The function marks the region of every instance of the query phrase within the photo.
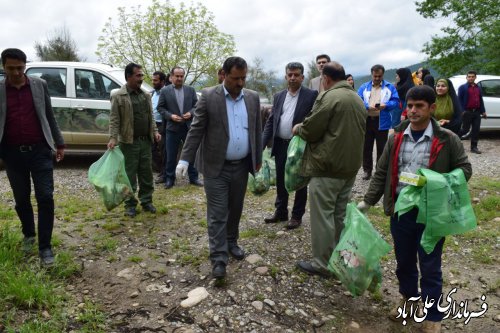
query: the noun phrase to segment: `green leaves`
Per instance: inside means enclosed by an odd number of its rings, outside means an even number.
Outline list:
[[[213,22],[215,16],[201,3],[193,4],[188,7],[182,2],[178,9],[171,5],[169,1],[153,0],[152,4],[144,10],[139,6],[128,9],[119,6],[116,20],[109,18],[102,31],[103,35],[99,37],[98,49],[96,53],[101,61],[123,67],[131,61],[144,65],[145,74],[149,79],[155,70],[160,70],[167,72],[175,66],[182,66],[186,71],[186,84],[191,85],[206,77],[215,75],[225,59],[235,53],[235,44],[233,36],[219,31]]]
[[[500,74],[500,59],[499,55],[500,43],[498,36],[500,35],[500,10],[497,0],[425,0],[416,2],[418,12],[425,18],[435,19],[440,18],[449,18],[452,22],[449,26],[442,28],[443,36],[434,35],[429,43],[425,44],[423,50],[428,56],[429,63],[439,72],[447,76],[462,74],[470,69],[474,69],[483,74],[489,74],[496,75]]]

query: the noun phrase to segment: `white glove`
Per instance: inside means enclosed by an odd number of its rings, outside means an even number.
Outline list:
[[[363,201],[362,200],[359,204],[358,202],[357,209],[360,211],[364,214],[370,209],[371,205],[370,205]]]
[[[179,162],[176,168],[176,177],[181,178],[185,178],[187,175],[188,167],[189,166],[183,163]]]

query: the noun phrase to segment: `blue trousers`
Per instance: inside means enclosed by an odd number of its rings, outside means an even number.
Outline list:
[[[188,130],[186,126],[186,128],[181,130],[177,132],[166,130],[166,143],[165,141],[166,156],[167,160],[166,161],[165,178],[166,182],[170,181],[174,183],[176,178],[175,171],[177,163],[177,159],[179,147],[181,143],[185,141],[187,134]],[[188,174],[190,182],[194,182],[198,180],[198,172],[191,162],[188,167]]]
[[[443,245],[445,239],[443,238],[438,242],[432,253],[426,254],[424,250],[420,245],[421,238],[425,225],[416,222],[418,211],[416,208],[409,212],[398,217],[400,218],[391,217],[391,232],[394,242],[395,252],[397,263],[396,273],[399,283],[399,292],[406,298],[419,296],[418,285],[419,272],[417,266],[417,259],[420,270],[420,285],[422,300],[425,301],[426,297],[435,299],[434,305],[428,310],[428,314],[425,320],[434,321],[441,321],[444,315],[437,310],[437,302],[442,293],[442,281],[441,258]]]

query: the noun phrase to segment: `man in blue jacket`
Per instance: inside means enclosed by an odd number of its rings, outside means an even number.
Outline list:
[[[363,165],[364,175],[363,179],[368,181],[371,177],[373,166],[373,147],[374,141],[376,141],[377,151],[377,162],[382,153],[388,137],[388,132],[392,125],[391,111],[399,106],[399,99],[396,88],[388,82],[383,80],[385,69],[382,65],[377,64],[371,67],[371,72],[372,80],[361,85],[358,90],[358,94],[362,99],[368,114],[366,126],[363,155]]]
[[[469,70],[466,77],[467,82],[459,87],[458,92],[458,96],[461,106],[464,111],[462,117],[462,127],[459,136],[464,136],[472,128],[470,135],[471,145],[471,153],[481,154],[481,151],[477,148],[481,121],[481,117],[486,118],[486,114],[481,90],[475,82],[477,74],[477,71]]]

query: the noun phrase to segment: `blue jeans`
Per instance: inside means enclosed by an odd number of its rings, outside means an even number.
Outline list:
[[[165,178],[166,182],[170,181],[174,183],[176,178],[175,171],[177,163],[177,159],[179,147],[181,143],[185,141],[187,134],[188,130],[186,126],[186,128],[181,130],[177,132],[166,130],[166,141],[165,145],[167,161],[166,160]],[[188,169],[188,174],[190,182],[194,182],[198,180],[198,172],[192,163],[190,163]]]
[[[419,296],[418,287],[418,282],[419,272],[417,268],[417,255],[420,271],[420,285],[422,300],[425,301],[426,297],[435,299],[435,303],[428,311],[427,320],[432,321],[441,321],[444,315],[437,310],[437,302],[442,293],[442,279],[441,260],[442,250],[445,238],[441,239],[430,254],[426,254],[420,244],[421,237],[425,226],[415,221],[419,210],[415,208],[409,212],[400,216],[399,218],[391,217],[391,232],[394,242],[395,252],[397,263],[396,274],[400,285],[399,290],[402,295],[406,298]]]
[[[22,147],[23,153],[19,146],[15,146],[3,145],[3,157],[6,167],[7,175],[14,195],[15,203],[15,208],[22,225],[22,232],[25,237],[32,237],[36,236],[33,208],[30,200],[31,192],[31,179],[33,179],[34,188],[38,209],[38,234],[39,250],[51,248],[51,239],[54,222],[54,206],[53,193],[54,189],[53,174],[53,156],[52,151],[46,143],[34,144],[30,148]]]

